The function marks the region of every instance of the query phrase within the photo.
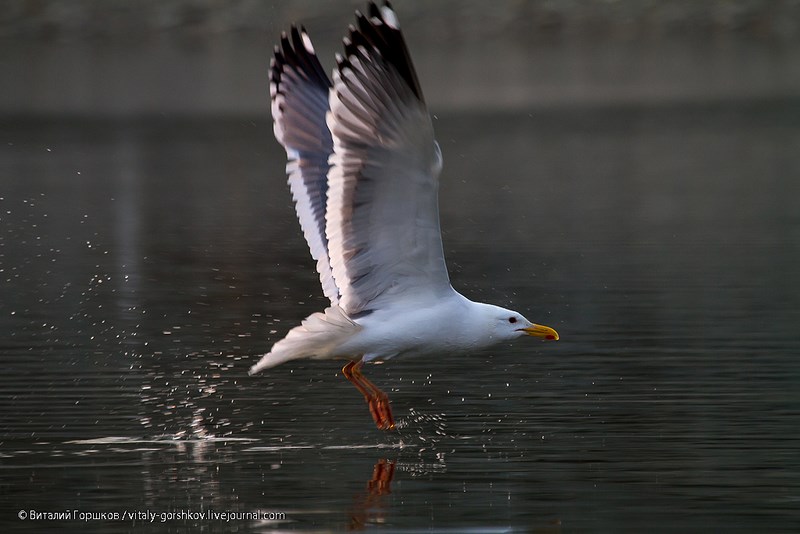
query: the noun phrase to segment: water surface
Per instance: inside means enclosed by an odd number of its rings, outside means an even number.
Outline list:
[[[435,126],[445,159],[441,196],[445,248],[453,284],[466,295],[513,308],[561,332],[559,344],[522,341],[471,356],[400,360],[366,369],[369,377],[390,392],[400,431],[375,431],[363,400],[331,362],[294,362],[250,378],[246,369],[293,325],[325,305],[284,184],[283,155],[264,120],[17,120],[0,124],[0,347],[4,369],[0,379],[0,522],[16,531],[40,531],[56,523],[17,519],[18,511],[266,512],[263,520],[90,521],[85,527],[101,531],[183,530],[214,532],[322,531],[383,525],[394,530],[519,531],[795,531],[800,525],[800,362],[800,209],[800,109],[795,101],[758,101],[733,104],[528,110],[509,114],[438,113]],[[58,526],[84,527],[76,520]]]

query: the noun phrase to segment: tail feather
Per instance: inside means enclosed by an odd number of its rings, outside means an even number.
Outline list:
[[[332,351],[345,340],[360,330],[360,326],[351,320],[342,309],[337,306],[331,306],[323,312],[314,313],[302,321],[301,325],[294,328],[281,340],[274,344],[270,352],[262,356],[260,360],[250,368],[249,374],[252,375],[290,360],[314,357],[323,358],[333,356]]]

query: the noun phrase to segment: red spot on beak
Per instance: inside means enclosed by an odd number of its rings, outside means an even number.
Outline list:
[[[550,340],[555,340],[555,336],[551,335],[547,335],[545,339]]]

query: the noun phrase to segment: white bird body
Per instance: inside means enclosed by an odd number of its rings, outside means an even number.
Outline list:
[[[431,298],[421,295],[413,299],[397,299],[398,305],[380,309],[352,321],[338,306],[329,307],[322,313],[313,314],[300,326],[295,328],[252,368],[251,374],[293,359],[307,358],[316,359],[339,359],[371,361],[384,361],[399,356],[440,356],[473,352],[526,334],[524,329],[535,326],[515,312],[496,306],[471,301],[451,288],[450,293],[442,298]],[[447,335],[442,335],[442,318],[454,318],[447,325]],[[507,320],[514,316],[513,329]]]
[[[343,354],[354,355],[362,354],[364,361],[385,360],[398,356],[412,355],[421,356],[439,356],[469,353],[521,335],[523,332],[498,331],[498,323],[494,318],[501,313],[506,317],[514,313],[495,306],[471,301],[452,289],[451,294],[444,298],[421,301],[406,301],[401,308],[380,310],[356,321],[362,328],[341,345],[338,350]],[[442,318],[453,318],[446,324],[447,336],[442,335]]]
[[[451,287],[444,258],[438,214],[438,181],[443,159],[434,138],[432,123],[395,14],[388,2],[379,8],[370,2],[368,16],[356,12],[357,23],[344,40],[345,55],[338,56],[332,82],[324,73],[306,31],[292,27],[290,35],[283,34],[271,65],[271,94],[275,136],[288,152],[287,175],[299,220],[318,270],[323,291],[332,304],[322,312],[314,313],[293,329],[250,369],[251,374],[287,361],[301,358],[349,360],[342,373],[365,395],[378,428],[394,428],[387,396],[360,373],[362,363],[407,355],[442,355],[467,353],[524,335],[558,340],[555,330],[532,323],[515,311],[468,300]]]

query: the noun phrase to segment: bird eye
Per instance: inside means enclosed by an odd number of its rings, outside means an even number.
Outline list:
[[[513,324],[514,323],[518,322],[517,321],[516,317],[512,317],[514,316],[510,317],[509,316],[508,322]]]

